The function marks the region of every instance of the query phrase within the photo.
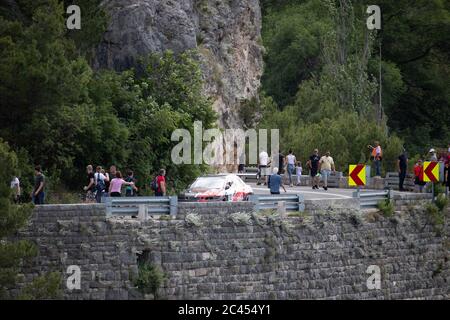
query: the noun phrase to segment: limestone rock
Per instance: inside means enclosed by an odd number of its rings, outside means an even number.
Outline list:
[[[238,111],[240,101],[257,96],[263,66],[261,38],[261,12],[258,0],[230,0],[224,1],[204,0],[109,0],[101,3],[111,17],[108,29],[96,51],[94,62],[94,68],[112,68],[116,70],[123,70],[133,66],[137,57],[153,52],[162,52],[169,49],[176,53],[195,48],[200,52],[201,65],[205,82],[204,91],[214,101],[213,106],[220,116],[219,125],[224,128],[240,126]]]

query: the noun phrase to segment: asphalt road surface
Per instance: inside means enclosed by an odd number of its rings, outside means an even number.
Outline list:
[[[345,199],[352,198],[352,194],[357,188],[349,189],[329,188],[326,192],[322,187],[318,190],[313,190],[312,187],[301,186],[301,187],[294,186],[294,187],[285,186],[287,193],[296,194],[298,193],[303,194],[306,200],[312,199],[316,200],[327,199],[325,200],[334,199]],[[253,188],[254,194],[270,194],[270,191],[268,187],[263,185],[256,185],[256,183],[246,183]],[[364,191],[378,191],[376,190],[364,189]],[[279,193],[284,194],[284,192],[281,188]]]

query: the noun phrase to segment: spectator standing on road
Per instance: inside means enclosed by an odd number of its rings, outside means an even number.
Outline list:
[[[85,197],[86,202],[92,202],[94,199],[95,183],[95,179],[92,165],[88,165],[86,168],[87,174],[87,186],[86,186],[83,188],[86,193],[86,199]]]
[[[405,191],[404,186],[404,182],[406,177],[407,171],[408,158],[407,157],[406,151],[404,148],[402,154],[398,157],[397,164],[397,166],[399,174],[399,191]]]
[[[101,203],[101,200],[106,190],[106,177],[102,172],[102,167],[97,165],[96,169],[96,173],[94,174],[95,190],[95,198],[97,203]]]
[[[277,167],[274,167],[273,170],[273,174],[269,177],[268,184],[271,194],[280,194],[280,187],[283,188],[284,192],[287,192],[282,182],[282,177],[278,174],[279,170]]]
[[[383,155],[381,146],[379,142],[377,141],[375,141],[375,146],[370,146],[372,145],[367,146],[371,149],[371,159],[373,160],[375,169],[375,176],[377,177],[381,177],[381,163]]]
[[[296,185],[299,186],[301,185],[301,177],[303,168],[302,167],[301,161],[297,161],[296,169],[297,183]]]
[[[278,164],[279,168],[278,166],[279,173],[280,175],[284,174],[285,157],[285,156],[282,152],[281,150],[278,155]]]
[[[121,190],[123,185],[129,186],[130,185],[134,185],[134,183],[132,182],[126,182],[122,177],[122,175],[120,171],[116,171],[116,173],[115,178],[111,180],[109,190],[108,190],[111,197],[121,197]]]
[[[125,196],[128,197],[133,197],[137,196],[137,188],[136,186],[137,180],[134,175],[134,173],[132,170],[128,170],[127,172],[127,176],[125,179],[126,182],[133,182],[133,185],[130,185],[126,187],[126,191]]]
[[[313,154],[310,157],[307,163],[307,165],[310,170],[311,179],[312,183],[312,189],[319,189],[319,187],[320,177],[318,172],[319,168],[319,164],[320,158],[318,149],[315,149]]]
[[[416,191],[419,191],[421,194],[423,191],[423,189],[426,183],[423,180],[424,175],[423,164],[421,159],[419,159],[415,165],[414,168],[415,181],[414,182],[416,187]]]
[[[294,155],[292,150],[290,148],[289,153],[286,157],[286,166],[289,179],[289,186],[292,187],[293,187],[292,176],[294,174],[296,159],[295,155]]]
[[[160,169],[159,172],[159,174],[156,178],[156,180],[157,188],[155,192],[155,196],[165,196],[166,194],[166,181],[165,177],[166,173],[165,169]]]
[[[257,185],[260,185],[261,183],[261,177],[264,176],[264,181],[265,179],[264,185],[267,185],[267,169],[269,165],[270,161],[269,162],[269,157],[266,151],[261,151],[259,155],[258,177]]]
[[[429,161],[437,162],[438,160],[436,150],[433,148],[431,148],[429,152]]]
[[[327,151],[325,155],[321,157],[319,161],[320,169],[323,179],[324,183],[323,187],[325,191],[328,189],[328,184],[327,186],[328,179],[331,173],[331,171],[335,172],[335,166],[333,158],[330,155],[330,151]]]
[[[10,188],[12,189],[12,193],[13,201],[16,205],[19,201],[19,200],[21,193],[20,182],[17,176],[14,176],[11,181],[10,186]]]
[[[45,192],[44,188],[45,186],[45,177],[42,172],[41,166],[38,164],[35,168],[35,180],[34,187],[32,193],[32,202],[36,205],[40,205],[44,204]]]

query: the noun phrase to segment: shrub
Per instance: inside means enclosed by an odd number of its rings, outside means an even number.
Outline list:
[[[156,300],[158,296],[158,291],[163,282],[165,278],[164,274],[158,267],[148,263],[142,263],[138,265],[139,271],[137,279],[135,280],[135,284],[139,291],[143,294],[153,294]]]
[[[380,211],[382,212],[385,217],[389,217],[393,215],[395,211],[394,203],[392,201],[388,200],[383,200],[385,201],[380,201],[377,206]]]
[[[437,196],[441,194],[445,194],[445,187],[440,183],[434,183],[434,196]],[[428,183],[426,187],[426,191],[429,193],[432,193],[432,183]]]
[[[426,206],[426,211],[432,220],[432,222],[435,227],[440,226],[442,226],[444,223],[444,215],[442,211],[440,211],[439,207],[435,204],[433,203],[431,203]]]
[[[239,225],[250,225],[251,223],[251,215],[244,212],[240,212],[236,213],[232,213],[230,216],[230,217],[234,224]]]
[[[446,194],[439,193],[437,197],[435,203],[435,204],[438,208],[440,212],[444,211],[444,210],[447,206],[449,202],[448,198],[444,195]]]
[[[18,298],[21,300],[34,300],[53,299],[57,299],[61,298],[62,291],[61,290],[61,274],[58,272],[52,272],[36,278],[22,290],[21,294]]]
[[[201,227],[203,224],[199,215],[194,213],[191,213],[187,215],[185,219],[187,225],[190,226]]]

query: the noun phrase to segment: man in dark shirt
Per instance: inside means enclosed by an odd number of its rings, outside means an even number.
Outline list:
[[[283,153],[281,152],[280,151],[278,156],[279,158],[279,165],[278,163],[279,169],[279,173],[280,175],[284,174],[284,161],[285,157]]]
[[[311,155],[307,163],[308,168],[309,166],[312,182],[312,189],[319,189],[320,175],[319,177],[318,171],[320,158],[318,149],[315,149],[313,155]]]
[[[84,191],[86,191],[86,202],[91,202],[94,200],[95,182],[95,177],[92,165],[88,165],[86,168],[87,172],[87,186],[83,187]]]
[[[398,166],[399,178],[399,190],[401,191],[405,191],[404,186],[404,181],[406,177],[407,167],[408,160],[405,149],[404,148],[402,154],[398,157],[397,166]]]
[[[43,174],[42,173],[41,167],[42,166],[38,165],[35,168],[35,181],[33,190],[32,195],[32,200],[35,205],[40,205],[44,204],[44,198],[45,194],[44,192],[45,178]]]

